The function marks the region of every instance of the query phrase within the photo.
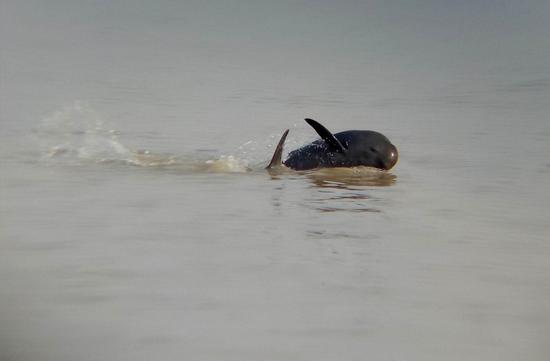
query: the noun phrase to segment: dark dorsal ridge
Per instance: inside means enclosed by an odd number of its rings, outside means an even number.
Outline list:
[[[345,153],[347,149],[331,132],[322,125],[316,121],[307,117],[305,120],[310,126],[312,126],[319,135],[325,142],[328,146],[330,150],[336,152]]]

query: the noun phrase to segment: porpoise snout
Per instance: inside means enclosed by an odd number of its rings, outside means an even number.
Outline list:
[[[386,160],[384,162],[384,169],[388,170],[394,167],[398,160],[398,151],[396,147],[392,144],[390,144]]]

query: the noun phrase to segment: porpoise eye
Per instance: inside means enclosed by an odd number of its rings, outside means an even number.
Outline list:
[[[374,152],[372,153],[377,153],[377,151],[374,147],[370,147],[370,151]]]

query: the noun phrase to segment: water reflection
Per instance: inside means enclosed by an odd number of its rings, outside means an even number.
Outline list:
[[[342,211],[350,213],[379,213],[382,211],[380,210],[375,208],[363,207],[354,208],[342,207],[319,207],[316,209],[323,213],[341,212]]]
[[[375,206],[378,200],[371,195],[372,187],[387,187],[396,183],[396,176],[387,172],[365,167],[359,167],[357,168],[340,168],[320,169],[312,171],[300,172],[291,171],[284,168],[268,170],[271,179],[276,180],[287,177],[295,179],[299,178],[307,180],[311,183],[310,187],[313,191],[310,196],[304,199],[302,206],[323,213],[341,212],[354,213],[379,213],[382,211]],[[279,206],[278,202],[273,205]]]
[[[356,187],[386,187],[394,185],[397,177],[394,174],[368,167],[342,168],[326,168],[309,171],[296,172],[284,167],[268,169],[267,170],[272,180],[282,179],[285,176],[294,175],[303,176],[309,180],[314,186],[322,188],[352,189]]]
[[[318,192],[315,192],[308,198],[304,204],[305,207],[324,213],[342,212],[351,213],[379,213],[382,211],[374,206],[378,200],[369,194],[367,189],[358,189],[354,190],[343,187],[336,187],[332,188],[316,188]]]
[[[396,180],[396,176],[390,173],[367,168],[335,168],[333,169],[322,169],[307,174],[306,176],[315,188],[319,190],[310,202],[311,206],[320,212],[325,213],[339,212],[354,213],[381,213],[380,209],[374,207],[376,199],[371,196],[369,191],[366,187],[385,187],[393,185]]]
[[[331,188],[346,189],[356,187],[374,186],[379,187],[386,187],[395,184],[396,180],[396,176],[387,172],[365,167],[359,167],[355,168],[342,168],[320,169],[306,174],[306,176],[314,186],[325,188]]]

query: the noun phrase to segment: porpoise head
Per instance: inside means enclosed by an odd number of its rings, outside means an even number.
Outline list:
[[[385,170],[388,170],[394,167],[398,160],[398,152],[396,147],[383,134],[373,131],[359,131],[345,131],[334,135],[342,144],[347,149],[342,153],[343,163],[351,164],[348,166],[363,166],[372,167]]]

